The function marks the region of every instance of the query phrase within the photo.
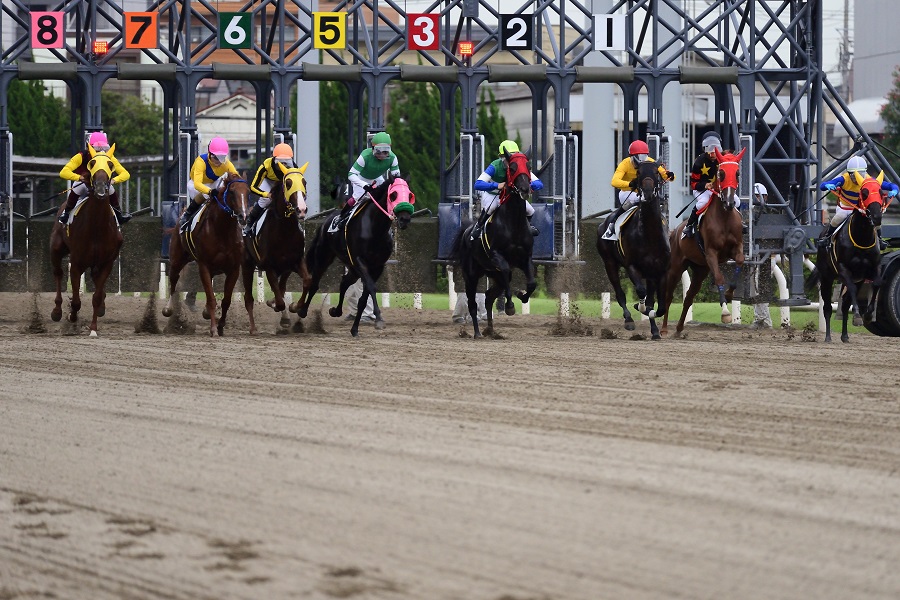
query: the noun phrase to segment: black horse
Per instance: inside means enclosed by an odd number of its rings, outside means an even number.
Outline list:
[[[662,339],[654,318],[662,317],[665,311],[666,279],[671,253],[668,236],[668,228],[661,214],[659,192],[662,182],[658,162],[644,161],[637,167],[637,178],[631,183],[638,196],[638,206],[626,219],[621,227],[618,240],[602,239],[608,223],[601,224],[598,228],[597,249],[604,262],[606,272],[615,292],[617,302],[623,309],[626,330],[634,330],[635,327],[620,280],[619,269],[624,267],[635,288],[639,301],[634,307],[640,312],[650,317],[652,339]],[[660,310],[653,310],[657,302]]]
[[[349,216],[345,219],[338,215],[325,220],[318,228],[305,257],[310,276],[309,283],[305,283],[298,312],[301,318],[307,317],[309,304],[318,289],[321,278],[336,257],[346,266],[347,272],[341,279],[338,303],[328,311],[331,317],[341,317],[344,297],[348,288],[361,278],[363,282],[364,290],[360,297],[355,319],[351,328],[351,334],[358,337],[359,323],[368,299],[372,296],[377,329],[383,329],[385,325],[376,297],[376,282],[381,275],[394,247],[391,225],[396,220],[400,230],[407,228],[412,216],[415,197],[410,191],[407,182],[400,177],[390,177],[377,187],[367,186],[367,195],[355,205]]]
[[[849,342],[848,328],[848,316],[852,309],[854,326],[860,326],[870,322],[874,311],[877,292],[881,284],[881,257],[877,229],[881,225],[884,199],[881,193],[881,184],[875,179],[869,178],[863,182],[859,192],[860,206],[855,209],[840,228],[833,234],[831,244],[819,250],[815,268],[807,280],[806,286],[809,291],[819,282],[826,328],[825,342],[831,342],[831,297],[835,279],[841,282],[842,314],[842,342]],[[872,281],[872,290],[865,310],[861,318],[858,297],[858,284]]]
[[[478,281],[485,276],[491,278],[491,286],[486,290],[485,305],[492,308],[496,300],[502,293],[505,299],[504,308],[507,315],[515,314],[510,284],[512,269],[519,268],[527,279],[526,290],[518,292],[516,296],[525,304],[536,287],[534,267],[532,258],[533,238],[526,216],[526,201],[531,192],[531,177],[527,156],[522,153],[506,154],[507,164],[506,184],[500,194],[500,205],[487,220],[480,236],[473,239],[471,235],[474,223],[460,229],[450,253],[450,261],[461,266],[475,338],[482,337],[477,318],[476,296]],[[489,335],[493,334],[492,310],[488,310],[488,324],[483,333]]]

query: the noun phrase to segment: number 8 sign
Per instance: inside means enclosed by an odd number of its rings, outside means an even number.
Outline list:
[[[64,17],[64,12],[50,12],[36,11],[31,13],[31,36],[32,48],[63,48],[65,40],[63,31]]]

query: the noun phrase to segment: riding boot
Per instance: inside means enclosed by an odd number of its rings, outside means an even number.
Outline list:
[[[684,236],[690,238],[694,237],[696,231],[696,227],[699,217],[699,215],[696,210],[692,210],[688,221],[684,228]]]
[[[79,198],[78,194],[70,190],[68,194],[66,203],[63,211],[58,218],[59,223],[66,225],[71,211],[75,206]]]
[[[620,206],[613,212],[609,219],[609,224],[606,230],[602,236],[602,238],[611,238],[614,234],[616,220],[619,218],[624,211],[624,208]]]
[[[247,222],[243,230],[242,235],[246,237],[252,233],[254,226],[265,210],[259,204],[255,204],[247,218]]]
[[[481,235],[488,216],[487,211],[483,209],[470,235],[470,241],[473,241],[479,238]]]
[[[181,232],[185,232],[188,228],[191,221],[199,209],[201,205],[195,201],[191,200],[181,218],[179,225]]]
[[[528,216],[527,218],[530,230],[531,233],[533,237],[537,237],[540,233],[538,229],[533,225],[532,224],[532,216]]]
[[[836,228],[830,224],[829,224],[825,230],[824,229],[817,241],[817,248],[822,249],[827,249],[830,243],[830,239]]]
[[[132,217],[132,215],[123,213],[121,212],[119,194],[117,190],[110,195],[109,201],[117,220],[117,224],[121,226],[129,221]]]

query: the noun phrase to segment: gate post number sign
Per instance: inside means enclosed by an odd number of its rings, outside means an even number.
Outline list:
[[[218,13],[218,47],[221,49],[252,49],[252,13]]]
[[[65,40],[64,35],[64,13],[60,11],[56,12],[34,11],[30,13],[31,17],[31,40],[32,48],[53,49],[59,49],[64,47]]]

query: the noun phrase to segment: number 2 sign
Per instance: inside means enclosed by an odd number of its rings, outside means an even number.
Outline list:
[[[521,14],[513,14],[511,15],[501,15],[501,48],[504,50],[533,50],[533,41],[534,37],[533,28],[534,19],[533,15]]]
[[[32,48],[63,48],[65,40],[63,31],[64,17],[64,12],[59,12],[34,11],[30,13],[31,17],[31,36]]]
[[[439,50],[439,14],[409,14],[407,22],[408,24],[408,29],[407,50]]]

